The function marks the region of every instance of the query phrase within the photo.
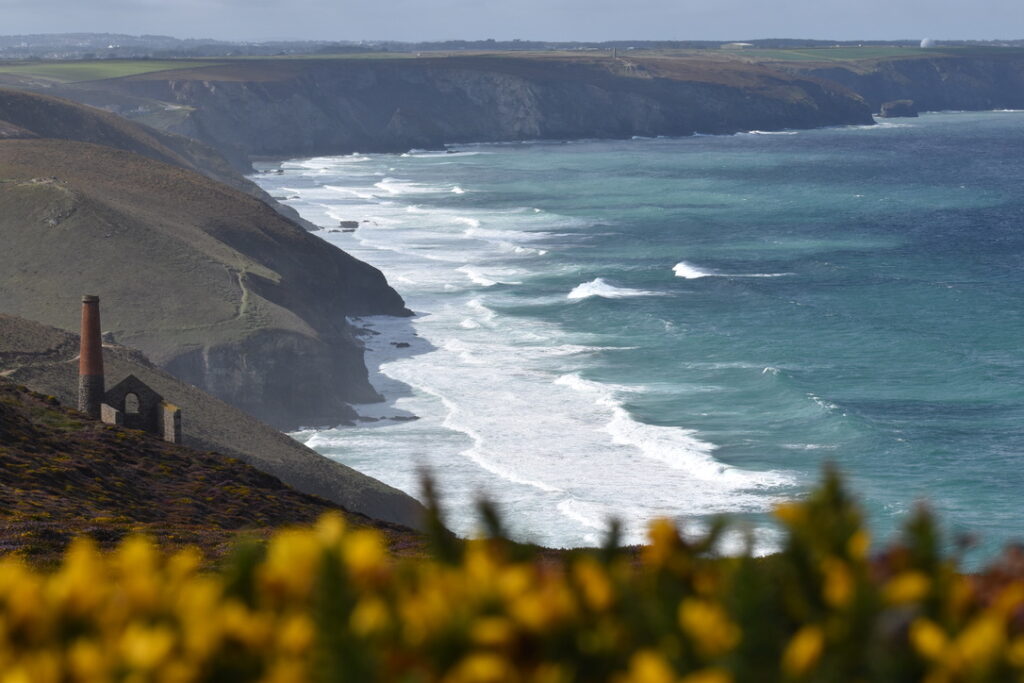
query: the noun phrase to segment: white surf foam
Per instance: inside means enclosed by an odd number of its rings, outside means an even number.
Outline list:
[[[715,274],[710,271],[698,268],[686,262],[679,262],[672,268],[676,276],[687,279],[696,279],[709,276]]]
[[[697,267],[684,261],[678,263],[673,267],[673,271],[676,277],[687,279],[698,279],[706,277],[749,278],[771,278],[788,276],[791,273],[763,273],[731,274],[721,273]]]
[[[581,300],[593,297],[612,299],[646,296],[659,296],[659,293],[650,291],[617,287],[608,283],[602,278],[597,278],[593,280],[576,286],[566,297],[571,300]]]
[[[644,424],[633,418],[619,399],[636,388],[599,384],[580,390],[585,381],[571,373],[589,365],[588,354],[613,351],[604,337],[571,334],[556,323],[500,312],[521,304],[500,283],[512,285],[538,275],[584,272],[577,264],[547,265],[541,258],[550,245],[591,227],[587,220],[524,207],[499,209],[457,208],[452,187],[464,188],[468,175],[438,180],[436,169],[425,183],[407,164],[428,168],[443,163],[435,158],[410,161],[368,154],[369,162],[326,164],[286,171],[287,179],[314,172],[319,175],[292,183],[301,199],[294,206],[325,227],[355,217],[370,223],[353,233],[321,233],[324,238],[382,269],[391,281],[400,283],[409,306],[425,313],[414,319],[372,319],[380,335],[364,337],[373,383],[389,400],[366,412],[383,422],[302,435],[321,452],[409,492],[418,494],[417,467],[425,464],[434,472],[451,512],[449,522],[459,534],[475,532],[474,498],[483,491],[504,506],[519,537],[557,546],[599,543],[607,517],[623,518],[627,543],[643,541],[647,522],[656,516],[700,516],[717,512],[764,511],[782,494],[765,487],[790,480],[782,473],[749,472],[718,462],[713,444],[689,429]],[[617,298],[657,294],[618,286],[597,278],[572,289],[576,296]],[[388,422],[390,415],[414,413],[420,420]],[[548,304],[564,303],[564,294],[554,294]],[[398,342],[412,343],[412,348],[396,349]]]

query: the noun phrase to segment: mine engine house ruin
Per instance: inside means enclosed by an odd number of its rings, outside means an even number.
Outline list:
[[[95,419],[99,419],[106,423],[144,431],[157,435],[171,443],[181,443],[181,412],[179,408],[167,402],[156,392],[134,375],[129,375],[108,391],[105,388],[99,309],[99,296],[85,295],[82,300],[81,346],[79,368],[79,410]]]

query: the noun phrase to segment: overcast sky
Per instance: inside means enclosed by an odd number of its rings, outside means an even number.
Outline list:
[[[357,40],[529,39],[544,40],[679,39],[715,40],[776,37],[835,39],[839,40],[916,38],[957,39],[1024,39],[1024,0],[435,0],[0,0],[0,35],[69,32],[106,32],[262,41],[276,39]]]

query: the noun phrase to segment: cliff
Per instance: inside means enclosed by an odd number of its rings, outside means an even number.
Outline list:
[[[776,67],[804,76],[826,79],[855,91],[877,112],[884,102],[911,99],[919,111],[1015,109],[1024,107],[1024,51],[1009,49],[977,49],[969,49],[918,53],[910,57],[852,61],[847,63],[771,63]]]
[[[59,91],[69,97],[102,103],[149,124],[198,139],[231,156],[294,156],[363,151],[398,151],[458,142],[676,135],[871,123],[868,105],[846,89],[815,79],[730,60],[703,61],[659,58],[473,56],[408,59],[307,59],[239,61],[206,67],[65,86]]]
[[[192,464],[172,467],[166,474],[203,468],[210,458],[196,451],[219,453],[234,458],[276,479],[274,484],[267,475],[260,479],[274,490],[284,490],[277,504],[285,506],[296,491],[319,498],[348,511],[417,529],[423,521],[423,508],[411,497],[343,465],[322,456],[258,420],[155,367],[139,352],[112,344],[105,344],[104,359],[108,387],[132,373],[183,410],[183,444],[193,450],[191,455],[133,432],[134,455],[148,467],[152,453],[173,453],[175,458],[196,461]],[[78,335],[20,318],[0,314],[0,410],[4,410],[4,397],[11,395],[7,382],[12,381],[52,396],[67,406],[76,405]],[[77,423],[74,433],[105,434],[102,426],[79,415],[60,419]],[[235,509],[234,517],[249,515],[249,524],[258,521],[257,510],[242,510],[238,506],[252,501],[236,500],[220,507],[220,515]],[[0,428],[0,448],[10,448],[24,444]],[[155,508],[149,513],[160,513],[162,519],[174,518],[174,510]],[[77,455],[68,445],[73,435],[67,435],[61,448],[64,455]],[[254,476],[243,471],[235,485],[244,486]],[[102,469],[113,476],[119,473],[108,463]],[[90,486],[109,487],[112,483],[91,481]],[[198,517],[202,511],[193,511],[188,514]],[[206,496],[188,495],[198,501]],[[81,501],[94,506],[98,501]],[[145,493],[133,490],[133,497]],[[7,457],[0,460],[10,465]]]
[[[0,310],[67,329],[77,329],[78,297],[86,291],[103,297],[103,326],[118,342],[144,351],[159,367],[280,428],[337,424],[352,415],[347,403],[373,400],[378,396],[368,382],[361,347],[345,316],[372,314],[407,314],[402,301],[378,270],[347,255],[284,218],[265,203],[191,171],[109,147],[49,138],[0,140],[0,231],[5,237],[0,256]]]

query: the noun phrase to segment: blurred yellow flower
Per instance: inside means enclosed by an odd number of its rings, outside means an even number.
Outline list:
[[[502,656],[491,653],[469,653],[444,680],[453,683],[504,683],[510,680],[512,675],[512,668],[507,660]]]
[[[890,604],[901,604],[920,601],[927,595],[931,587],[931,579],[920,571],[906,571],[889,580],[883,588],[884,599]]]
[[[387,628],[390,623],[390,617],[386,603],[378,597],[368,596],[360,599],[351,613],[350,626],[355,634],[364,637],[380,632]]]
[[[939,659],[944,653],[948,645],[948,638],[945,632],[932,621],[922,617],[915,619],[910,628],[909,634],[911,642],[917,652],[928,659]]]
[[[818,662],[824,649],[825,641],[824,633],[820,626],[814,625],[808,625],[803,627],[791,638],[782,655],[782,671],[788,675],[797,677],[802,676],[812,669]]]
[[[383,567],[387,558],[387,550],[379,533],[371,530],[357,530],[347,535],[344,542],[344,558],[351,571],[358,575],[372,574]]]
[[[705,669],[685,676],[677,683],[732,683],[733,679],[731,675],[726,671],[721,669]]]
[[[972,666],[988,666],[996,657],[1005,644],[1006,638],[1006,632],[1004,624],[999,617],[991,613],[982,613],[965,627],[957,637],[954,644],[957,653],[963,661]]]
[[[602,611],[609,608],[613,600],[614,592],[612,584],[605,570],[592,558],[587,557],[578,561],[573,565],[572,574],[581,589],[586,605],[593,610]]]
[[[857,561],[863,561],[867,558],[871,542],[870,534],[865,529],[860,529],[849,538],[847,545],[847,552],[850,558]]]
[[[823,596],[829,605],[836,608],[842,608],[849,604],[853,596],[855,581],[850,569],[845,562],[835,557],[828,557],[822,563],[822,570],[824,575]]]
[[[645,563],[655,566],[663,566],[679,544],[679,533],[675,523],[670,520],[662,518],[653,521],[649,526],[648,531],[649,544],[643,548],[643,558]]]
[[[683,630],[695,643],[699,651],[703,656],[711,658],[719,656],[729,651],[739,642],[740,636],[739,628],[733,624],[722,606],[710,601],[698,599],[685,599],[680,605],[678,612],[679,621]]]
[[[651,650],[642,650],[631,657],[628,673],[624,681],[630,683],[675,683],[676,677],[675,672],[666,660],[658,652]]]
[[[169,628],[161,626],[148,626],[137,623],[133,623],[128,625],[120,639],[120,653],[128,667],[145,671],[151,671],[163,664],[170,654],[175,644],[175,635]]]

